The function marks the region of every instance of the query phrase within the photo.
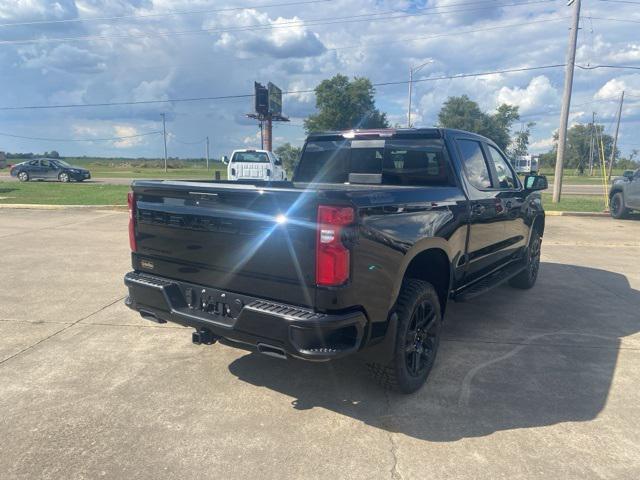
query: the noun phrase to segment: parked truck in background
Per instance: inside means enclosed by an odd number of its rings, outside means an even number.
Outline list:
[[[241,149],[243,150],[234,150],[230,159],[224,155],[222,161],[227,165],[227,180],[240,181],[244,180],[255,181],[259,180],[266,181],[279,181],[286,180],[286,174],[282,162],[278,156],[272,152],[267,150]]]
[[[545,219],[539,190],[548,187],[544,176],[527,175],[523,184],[499,148],[485,137],[462,131],[435,128],[333,132],[309,135],[292,181],[239,183],[228,181],[134,181],[129,197],[130,215],[129,231],[133,271],[124,276],[129,293],[126,304],[153,322],[173,322],[194,328],[193,341],[199,344],[224,343],[278,357],[325,361],[355,354],[362,356],[381,385],[407,393],[418,390],[426,381],[437,354],[444,314],[449,300],[464,301],[508,281],[514,288],[531,289],[537,278]]]
[[[640,211],[640,168],[634,171],[630,170],[625,171],[622,177],[614,179],[609,191],[610,207],[610,213],[613,218],[622,219],[627,218],[630,213],[634,210]]]

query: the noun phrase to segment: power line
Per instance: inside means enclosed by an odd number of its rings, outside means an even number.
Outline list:
[[[44,105],[10,106],[4,106],[0,107],[0,111],[76,108],[102,107],[123,106],[157,104],[221,100],[247,98],[252,98],[254,94],[237,94],[233,95],[210,96],[179,98],[160,100],[147,100],[74,104]],[[566,66],[565,64],[553,64],[549,65],[496,70],[472,73],[466,73],[434,77],[421,78],[413,80],[413,83],[428,82],[433,81],[485,76],[499,74],[515,73],[529,71],[558,68]],[[640,69],[640,66],[606,65],[596,65],[588,67],[576,65],[577,67],[588,70],[603,68]],[[394,81],[373,83],[372,86],[379,87],[408,84],[409,80],[402,80],[400,81]],[[283,91],[283,95],[291,94],[312,93],[316,89],[299,90]],[[634,95],[627,95],[631,97],[637,97]]]
[[[0,111],[46,109],[71,108],[104,107],[155,104],[220,100],[246,98],[252,98],[254,94],[239,94],[235,95],[211,96],[158,100],[149,100],[114,102],[91,103],[81,104],[40,105],[0,107]],[[459,74],[447,76],[432,77],[413,80],[414,83],[450,79],[474,77],[505,73],[511,73],[546,69],[557,68],[565,66],[564,64],[551,65],[498,70],[486,72]],[[408,80],[374,83],[374,87],[380,86],[381,87],[386,86],[407,84]],[[304,89],[306,90],[284,91],[282,95],[289,94],[311,93],[316,89]]]
[[[115,141],[160,134],[163,132],[158,131],[154,131],[145,133],[134,135],[106,138],[77,139],[60,139],[50,138],[34,137],[18,135],[2,132],[0,132],[0,136],[22,139],[45,141],[54,142],[87,142],[110,141]]]
[[[599,1],[605,2],[616,3],[629,4],[636,5],[640,5],[640,2],[627,0],[601,0]]]
[[[281,3],[261,5],[253,5],[207,10],[175,11],[151,14],[127,15],[104,17],[94,17],[51,20],[39,20],[11,23],[0,24],[0,27],[6,27],[38,25],[87,22],[98,21],[113,21],[129,19],[139,19],[165,17],[172,16],[198,14],[218,13],[247,10],[258,8],[262,9],[289,6],[304,5],[331,2],[335,0],[306,0],[287,3]]]
[[[575,66],[578,68],[585,70],[591,70],[603,68],[618,69],[627,69],[640,70],[640,66],[634,66],[612,65],[604,65],[584,66],[576,64]]]
[[[369,14],[353,15],[346,17],[330,17],[315,19],[256,25],[225,28],[221,29],[217,28],[162,32],[149,32],[137,34],[117,35],[91,35],[70,37],[48,38],[40,38],[21,40],[10,40],[0,41],[0,45],[11,45],[75,41],[86,41],[159,37],[179,36],[192,34],[215,33],[225,33],[243,31],[253,31],[303,27],[363,22],[371,22],[434,15],[440,15],[482,10],[497,7],[514,7],[534,4],[551,3],[559,0],[531,0],[529,1],[505,4],[496,4],[491,7],[480,7],[432,12],[426,12],[422,10],[439,9],[446,7],[426,7],[418,12],[401,15],[389,16],[388,13],[400,13],[396,10]]]
[[[502,25],[477,29],[447,33],[437,34],[427,36],[411,37],[404,39],[395,40],[391,41],[374,43],[369,42],[330,48],[327,48],[326,51],[333,51],[356,48],[362,46],[371,46],[386,45],[396,43],[402,43],[451,36],[456,36],[464,34],[476,33],[495,30],[511,28],[523,26],[528,26],[534,24],[555,22],[567,19],[569,16],[565,16],[555,18]]]
[[[203,143],[206,142],[207,138],[206,137],[196,141],[188,142],[183,141],[179,140],[174,136],[170,138],[172,139],[172,140],[184,145],[198,145]]]
[[[397,43],[403,43],[416,41],[433,39],[442,37],[455,36],[467,34],[471,34],[489,31],[529,26],[533,24],[557,22],[570,18],[567,16],[548,19],[537,20],[519,23],[506,24],[483,28],[445,33],[414,37],[408,37],[404,39],[395,40],[383,42],[363,42],[356,44],[346,45],[337,47],[327,48],[326,51],[336,51],[348,49],[354,49],[363,46],[367,47],[372,46],[387,45]],[[152,67],[140,67],[143,69],[166,69],[166,66],[154,66]],[[193,64],[174,64],[172,66],[190,66]],[[199,64],[198,68],[202,67]],[[131,67],[135,70],[137,68]]]
[[[219,13],[234,11],[238,11],[261,8],[260,9],[321,3],[333,2],[335,0],[307,0],[297,2],[242,6],[208,10],[171,11],[162,13],[148,14],[138,14],[104,17],[92,17],[54,20],[37,20],[21,22],[0,24],[0,27],[5,27],[37,25],[86,22],[97,21],[112,21],[128,19],[140,19],[173,16],[198,14]],[[444,7],[449,7],[462,5],[479,4],[494,2],[500,0],[481,0],[470,2],[461,2],[447,5]],[[387,12],[400,12],[404,10],[388,10]],[[427,7],[426,9],[443,8],[441,7]]]
[[[590,16],[590,18],[598,20],[612,21],[616,22],[635,23],[640,23],[640,20],[626,19],[614,18],[606,17],[602,17]]]

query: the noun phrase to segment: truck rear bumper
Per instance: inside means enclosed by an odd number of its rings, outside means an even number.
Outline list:
[[[255,348],[267,354],[282,351],[285,355],[307,360],[325,361],[355,353],[361,346],[367,317],[360,311],[353,311],[330,314],[319,313],[309,309],[279,303],[155,276],[146,273],[130,272],[125,275],[124,281],[129,290],[129,294],[125,302],[130,308],[141,313],[144,318],[162,323],[171,322],[194,328],[198,331]]]

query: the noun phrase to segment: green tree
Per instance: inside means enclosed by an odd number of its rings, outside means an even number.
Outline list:
[[[520,156],[524,156],[528,154],[528,149],[530,141],[531,128],[535,126],[535,122],[528,122],[520,131],[516,133],[512,142],[512,146],[510,150],[510,154],[514,157]]]
[[[590,156],[592,134],[594,137],[594,165],[601,165],[601,158],[600,137],[604,148],[604,156],[607,164],[608,164],[613,146],[613,138],[611,135],[604,133],[605,127],[601,124],[575,124],[569,128],[567,134],[566,149],[564,161],[564,167],[570,169],[576,169],[581,163],[583,168],[588,168]],[[557,150],[558,133],[554,132],[554,148],[543,157],[550,167],[555,165]],[[616,149],[616,158],[620,152]]]
[[[385,114],[376,109],[374,98],[375,91],[369,79],[361,77],[355,77],[351,82],[347,76],[338,74],[332,78],[324,80],[315,88],[317,113],[309,116],[304,122],[306,133],[317,131],[330,130],[344,130],[358,128],[387,128],[389,125]]]
[[[511,141],[510,136],[510,130],[513,123],[519,119],[518,107],[506,104],[500,105],[492,115],[482,112],[478,104],[466,95],[456,97],[449,97],[442,107],[438,115],[439,125],[445,128],[454,128],[477,133],[493,140],[502,150],[506,150]]]
[[[282,161],[284,167],[288,174],[289,179],[294,171],[299,159],[301,152],[301,148],[293,146],[288,142],[275,149],[275,153]]]

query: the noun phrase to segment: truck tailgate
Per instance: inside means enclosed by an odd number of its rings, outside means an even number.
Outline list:
[[[313,306],[315,283],[315,254],[317,205],[314,194],[286,188],[260,188],[253,185],[234,185],[200,182],[152,182],[138,181],[133,184],[136,202],[136,237],[137,251],[133,255],[134,268],[165,277],[239,293],[250,293],[254,296],[304,306]]]

